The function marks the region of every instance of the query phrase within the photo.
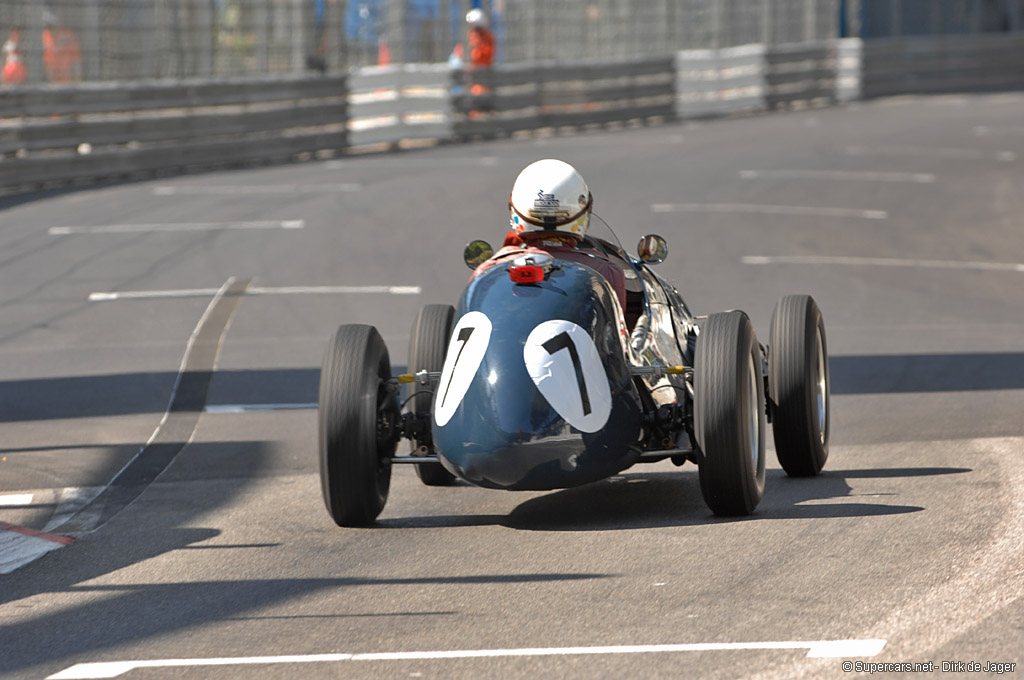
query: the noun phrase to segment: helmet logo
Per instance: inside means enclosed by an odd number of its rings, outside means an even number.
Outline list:
[[[560,203],[554,194],[546,193],[542,190],[539,190],[536,198],[534,202],[534,209],[556,209],[560,207]]]
[[[533,207],[529,212],[529,216],[535,219],[542,220],[546,222],[562,220],[569,216],[568,210],[562,209],[560,201],[554,194],[546,193],[542,190],[538,190],[537,195],[534,201]]]

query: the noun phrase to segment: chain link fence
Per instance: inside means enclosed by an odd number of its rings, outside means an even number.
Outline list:
[[[497,63],[606,59],[670,54],[678,50],[727,47],[754,43],[775,44],[810,42],[851,35],[875,37],[1017,31],[1024,25],[1024,0],[642,0],[309,0],[2,0],[0,14],[4,85],[159,78],[212,77],[316,71],[333,72],[356,66],[408,62],[443,63],[466,37],[465,13],[476,4],[486,12],[495,38]]]

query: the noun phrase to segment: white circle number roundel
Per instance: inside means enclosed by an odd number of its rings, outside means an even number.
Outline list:
[[[607,423],[611,410],[611,397],[608,379],[593,340],[583,328],[567,320],[551,320],[539,324],[529,335],[523,350],[524,362],[535,385],[551,406],[570,425],[583,432],[597,432]]]
[[[444,426],[451,419],[465,395],[478,370],[489,343],[492,327],[491,321],[483,313],[474,311],[461,317],[452,332],[441,376],[437,388],[434,415],[437,426]]]

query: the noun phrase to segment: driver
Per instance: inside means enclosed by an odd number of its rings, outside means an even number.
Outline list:
[[[510,217],[510,230],[506,236],[503,248],[475,271],[474,277],[499,262],[522,254],[524,250],[537,249],[545,251],[555,258],[580,263],[595,270],[607,279],[619,300],[621,307],[625,309],[625,277],[621,266],[584,241],[589,226],[593,203],[593,198],[584,179],[574,167],[560,160],[544,159],[530,164],[517,177],[509,199]]]

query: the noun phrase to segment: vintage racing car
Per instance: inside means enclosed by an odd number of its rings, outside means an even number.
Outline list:
[[[388,349],[374,326],[340,325],[325,352],[319,390],[319,462],[323,496],[331,518],[340,526],[372,525],[386,503],[393,464],[414,464],[423,483],[439,487],[460,479],[477,486],[513,490],[546,490],[573,487],[609,477],[638,463],[669,459],[676,464],[696,463],[703,497],[716,516],[752,514],[764,492],[766,423],[771,422],[779,463],[790,476],[810,476],[820,472],[828,456],[830,420],[829,371],[825,329],[819,307],[809,295],[785,295],[774,308],[767,347],[760,345],[748,315],[734,310],[695,318],[674,286],[651,270],[668,255],[665,240],[655,234],[641,238],[637,257],[628,256],[611,233],[610,239],[587,235],[584,243],[622,265],[626,275],[625,307],[604,277],[587,265],[532,251],[498,261],[470,281],[457,305],[426,305],[412,326],[407,374],[393,376]],[[463,253],[471,269],[492,258],[493,250],[484,241],[473,241]],[[401,438],[412,439],[412,455],[395,455]]]

